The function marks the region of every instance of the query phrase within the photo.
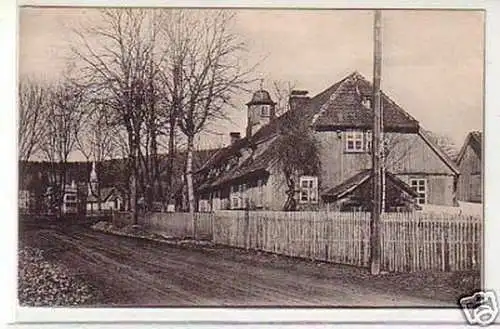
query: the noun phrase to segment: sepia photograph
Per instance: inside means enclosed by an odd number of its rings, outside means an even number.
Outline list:
[[[472,324],[490,324],[499,313],[495,295],[484,290],[483,144],[485,57],[485,10],[217,8],[61,7],[25,6],[19,8],[17,105],[18,195],[18,269],[17,302],[22,307],[64,307],[77,308],[203,307],[454,308]]]

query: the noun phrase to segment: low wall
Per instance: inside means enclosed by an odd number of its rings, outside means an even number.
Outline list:
[[[212,239],[212,228],[213,214],[209,213],[194,213],[194,221],[191,213],[183,213],[179,212],[175,213],[166,213],[154,212],[139,216],[138,220],[138,224],[144,227],[145,229],[156,233],[175,238],[191,238],[195,237],[195,224],[196,226],[196,238],[201,239]],[[115,226],[120,227],[133,224],[133,217],[131,213],[125,212],[118,212],[113,214],[113,223]]]
[[[112,215],[112,221],[113,225],[119,228],[129,225],[133,225],[133,218],[132,213],[126,212],[114,212]]]

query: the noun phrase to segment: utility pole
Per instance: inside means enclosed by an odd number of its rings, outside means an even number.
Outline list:
[[[381,94],[380,96],[381,73],[382,48],[381,39],[381,10],[375,10],[374,17],[374,60],[373,83],[373,110],[374,114],[373,133],[373,150],[372,154],[373,174],[373,202],[370,226],[370,245],[371,275],[378,275],[380,272],[381,256],[381,239],[380,234],[382,203],[382,179],[383,175],[382,168],[382,138]]]

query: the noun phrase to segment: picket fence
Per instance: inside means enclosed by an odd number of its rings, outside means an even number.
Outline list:
[[[213,242],[220,244],[249,249],[259,250],[296,257],[365,267],[369,266],[370,254],[370,213],[310,212],[268,212],[222,211],[215,214],[213,220]],[[478,268],[481,263],[482,237],[482,218],[470,216],[423,213],[392,213],[383,215],[381,226],[382,253],[382,270],[393,272],[438,271],[452,271]]]
[[[175,237],[193,237],[196,230],[196,237],[210,239],[217,244],[262,251],[302,258],[364,267],[368,267],[370,258],[370,213],[322,212],[221,211],[213,213],[196,213],[195,222],[189,213],[157,213],[148,215],[140,220],[140,224],[151,230]],[[439,271],[451,271],[475,269],[479,268],[481,263],[482,237],[483,223],[481,217],[455,214],[429,213],[391,213],[383,214],[381,224],[381,270],[392,272]]]

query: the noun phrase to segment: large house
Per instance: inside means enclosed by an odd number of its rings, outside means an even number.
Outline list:
[[[458,199],[462,201],[473,202],[482,202],[482,178],[481,174],[482,170],[482,132],[474,131],[468,134],[457,158],[457,164],[461,172],[458,182]]]
[[[371,206],[371,131],[373,123],[373,113],[371,107],[372,86],[360,73],[354,72],[312,98],[308,97],[306,91],[292,91],[289,110],[279,117],[275,116],[275,104],[266,90],[256,91],[248,105],[248,118],[246,136],[242,139],[238,133],[231,133],[231,144],[215,153],[198,171],[201,183],[197,191],[200,211],[224,209],[255,209],[282,210],[287,198],[287,185],[281,171],[276,168],[275,148],[280,134],[279,124],[291,113],[298,114],[307,122],[319,144],[321,168],[319,175],[297,177],[298,187],[294,192],[300,209],[368,210]],[[426,134],[417,121],[386,95],[382,93],[385,154],[385,207],[387,211],[414,209],[426,204],[456,206],[456,189],[459,170],[449,158]]]

